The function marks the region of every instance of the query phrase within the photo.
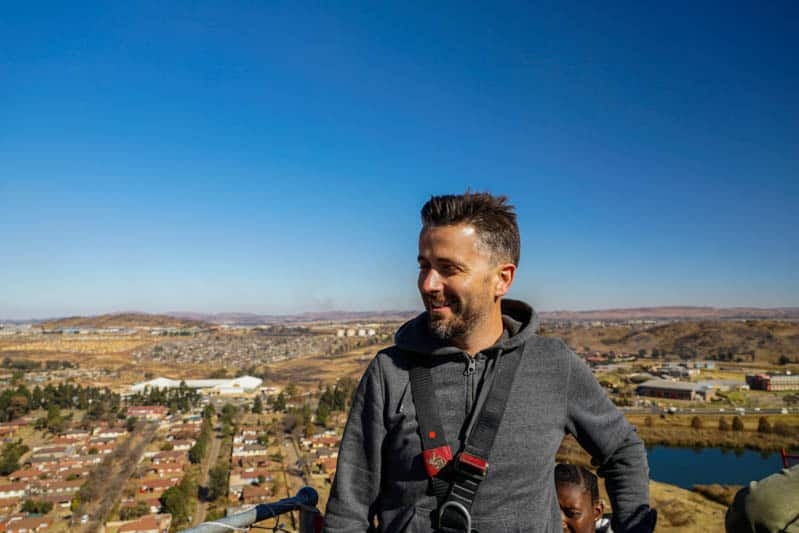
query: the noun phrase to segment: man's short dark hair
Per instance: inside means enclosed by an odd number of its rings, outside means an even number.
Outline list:
[[[597,476],[590,471],[583,467],[568,463],[561,463],[556,465],[555,470],[555,479],[556,485],[561,484],[574,485],[583,489],[591,494],[592,502],[599,502],[599,494]]]
[[[508,203],[506,196],[494,196],[489,193],[473,193],[468,191],[460,195],[450,195],[434,196],[422,207],[421,214],[423,228],[465,224],[473,226],[477,232],[479,246],[484,246],[498,262],[510,262],[518,266],[520,255],[520,237],[514,207]]]

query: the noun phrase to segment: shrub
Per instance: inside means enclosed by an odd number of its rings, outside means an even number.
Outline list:
[[[734,416],[732,422],[732,430],[738,432],[743,431],[744,429],[744,425],[742,419],[738,416]]]
[[[694,416],[691,420],[691,426],[693,429],[698,430],[702,428],[702,422],[699,416]]]
[[[789,425],[784,422],[776,422],[773,427],[773,432],[778,435],[783,436],[791,436],[796,432]]]
[[[760,417],[758,423],[758,432],[767,434],[772,432],[772,427],[768,420],[764,417]]]
[[[721,417],[719,418],[718,429],[721,431],[729,431],[730,427],[729,423],[725,417]]]

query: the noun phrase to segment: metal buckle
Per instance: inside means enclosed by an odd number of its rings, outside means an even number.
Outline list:
[[[442,524],[442,517],[446,508],[451,507],[455,510],[459,512],[465,517],[466,521],[466,533],[472,533],[471,522],[471,517],[470,513],[465,506],[458,502],[454,501],[445,501],[439,509],[438,518],[439,528]]]

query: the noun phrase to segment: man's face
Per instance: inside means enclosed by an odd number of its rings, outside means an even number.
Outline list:
[[[561,511],[563,529],[564,533],[593,533],[595,529],[595,521],[601,517],[604,507],[601,502],[593,503],[590,491],[578,485],[567,483],[557,483],[557,490],[558,501]]]
[[[430,329],[435,337],[456,343],[488,321],[497,298],[498,269],[488,252],[477,246],[477,233],[471,225],[452,225],[427,228],[420,233],[418,261],[419,265],[418,287],[430,321]]]

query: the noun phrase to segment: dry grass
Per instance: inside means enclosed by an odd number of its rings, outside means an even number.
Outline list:
[[[682,489],[678,487],[650,480],[650,505],[658,511],[658,520],[656,530],[660,533],[664,532],[697,533],[724,533],[724,517],[727,506],[707,499],[700,494]]]
[[[637,427],[638,433],[648,445],[661,445],[687,447],[718,447],[738,449],[749,449],[763,451],[775,451],[781,448],[791,448],[795,446],[799,432],[799,415],[771,415],[766,417],[772,426],[777,422],[785,423],[794,433],[788,435],[766,434],[757,432],[759,416],[740,416],[744,426],[744,431],[719,431],[719,416],[709,415],[700,417],[702,429],[692,429],[691,424],[692,415],[669,415],[664,418],[642,415],[629,415],[628,419]],[[731,423],[733,415],[725,415],[726,420]],[[647,418],[651,421],[651,427],[646,422]]]
[[[302,388],[311,387],[315,389],[319,383],[333,383],[339,379],[349,377],[358,380],[363,373],[369,363],[378,351],[386,347],[377,345],[363,348],[359,348],[348,353],[334,356],[303,356],[270,364],[269,366],[273,381],[279,384],[293,383]]]
[[[713,484],[709,485],[695,485],[692,490],[710,500],[716,502],[725,506],[729,506],[732,502],[736,493],[742,488],[742,486],[736,485],[730,485]]]

